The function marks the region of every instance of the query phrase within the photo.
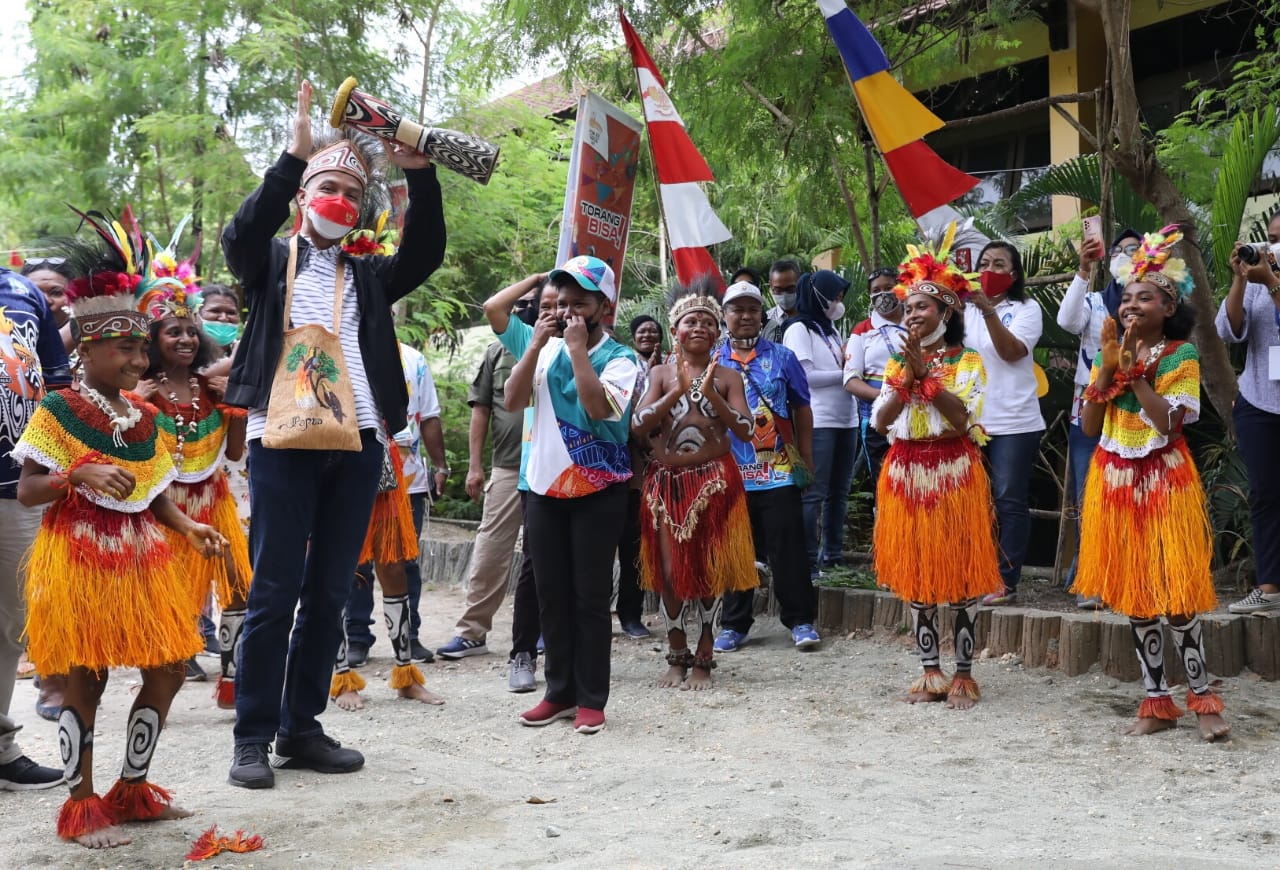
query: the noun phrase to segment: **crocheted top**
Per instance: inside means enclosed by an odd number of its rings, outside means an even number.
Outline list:
[[[231,418],[217,407],[217,401],[208,389],[204,381],[199,380],[199,409],[195,433],[189,430],[193,407],[189,404],[175,405],[158,392],[151,399],[155,413],[155,421],[162,447],[172,457],[176,455],[178,449],[176,416],[180,413],[183,419],[183,456],[176,480],[181,483],[195,483],[209,478],[220,469],[225,451],[227,429]]]
[[[967,409],[970,426],[968,432],[970,438],[981,445],[988,439],[977,423],[982,411],[986,382],[986,373],[980,354],[971,348],[947,348],[938,362],[930,366],[936,376],[940,377],[943,389],[957,396]],[[913,394],[911,401],[889,428],[887,436],[890,441],[898,439],[915,440],[935,438],[956,430],[935,405],[917,394]],[[902,355],[894,353],[885,366],[884,382],[880,395],[873,404],[871,420],[875,421],[881,408],[895,392],[894,386],[903,376],[905,365]]]
[[[113,440],[113,430],[106,414],[74,391],[62,390],[49,394],[43,399],[11,454],[15,461],[22,462],[29,458],[54,473],[64,473],[78,462],[94,461],[116,465],[130,472],[135,477],[136,487],[126,499],[118,500],[99,493],[82,484],[75,489],[79,495],[102,507],[126,513],[142,512],[176,478],[176,472],[170,454],[158,446],[157,431],[152,410],[143,405],[141,419],[132,427],[121,432],[125,446],[117,447]]]
[[[1138,458],[1164,447],[1181,436],[1182,426],[1197,421],[1200,408],[1200,373],[1198,353],[1194,345],[1185,341],[1169,341],[1156,365],[1156,374],[1153,387],[1170,405],[1171,414],[1179,408],[1186,409],[1181,424],[1167,436],[1159,433],[1131,389],[1127,389],[1108,404],[1105,412],[1100,447],[1124,458]],[[1101,352],[1093,363],[1090,381],[1095,382],[1099,373]]]

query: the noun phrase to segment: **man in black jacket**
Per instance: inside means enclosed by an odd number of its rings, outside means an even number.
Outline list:
[[[381,420],[395,433],[405,426],[407,397],[390,307],[424,281],[443,261],[445,234],[440,187],[427,157],[401,145],[387,148],[389,160],[404,170],[410,199],[400,246],[395,256],[348,257],[339,245],[363,199],[370,169],[358,149],[342,140],[313,154],[310,117],[311,85],[304,80],[299,90],[293,144],[266,173],[262,185],[246,199],[221,237],[227,264],[243,285],[249,315],[226,390],[226,401],[249,409],[250,547],[254,572],[241,639],[237,674],[235,752],[228,782],[248,789],[274,786],[274,768],[301,767],[327,773],[347,773],[361,768],[364,756],[325,735],[316,718],[327,706],[330,671],[342,638],[341,616],[370,518],[383,455]],[[338,333],[354,395],[362,448],[359,452],[266,448],[262,442],[267,407],[286,329],[314,322]],[[283,322],[289,243],[276,235],[294,201],[303,215],[290,323]],[[333,321],[334,284],[339,256],[346,268],[340,329]],[[274,739],[275,759],[266,752]]]

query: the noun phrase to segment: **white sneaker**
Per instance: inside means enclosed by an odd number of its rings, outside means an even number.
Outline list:
[[[1266,593],[1259,587],[1255,587],[1245,598],[1240,601],[1230,604],[1228,608],[1229,612],[1235,614],[1251,614],[1280,609],[1280,592],[1274,593]]]
[[[526,652],[517,652],[509,664],[509,683],[508,687],[510,692],[521,693],[533,691],[536,686],[535,670],[536,666],[532,656]]]

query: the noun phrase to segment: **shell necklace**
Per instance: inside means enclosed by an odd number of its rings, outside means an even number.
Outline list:
[[[196,378],[192,377],[187,381],[191,394],[191,408],[192,414],[189,422],[183,415],[174,390],[169,387],[167,373],[161,370],[158,375],[159,383],[168,390],[167,399],[173,407],[177,445],[174,457],[174,463],[180,470],[183,462],[184,447],[187,436],[196,434],[198,428],[199,398],[199,384]]]
[[[113,429],[112,439],[114,446],[121,448],[125,446],[123,432],[132,428],[141,420],[142,415],[141,410],[130,402],[127,398],[122,396],[127,406],[127,410],[121,415],[107,398],[83,381],[80,386],[82,395],[103,412],[108,418]]]

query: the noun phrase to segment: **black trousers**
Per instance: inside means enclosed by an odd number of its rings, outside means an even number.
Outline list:
[[[612,586],[612,565],[627,507],[627,484],[616,484],[590,495],[576,498],[553,498],[530,492],[526,502],[525,527],[533,564],[545,650],[546,700],[552,703],[603,710],[609,694],[612,621],[609,609]]]
[[[542,633],[538,607],[538,598],[534,576],[533,563],[529,547],[530,536],[526,522],[522,538],[522,560],[514,595],[513,610],[512,647],[509,658],[513,658],[519,652],[529,653],[533,660],[537,658],[537,638]],[[520,491],[522,515],[526,516],[528,492]]]
[[[817,604],[817,591],[810,578],[800,489],[792,485],[767,490],[747,491],[747,503],[753,532],[758,550],[762,546],[772,573],[772,589],[779,603],[781,621],[787,628],[815,622]],[[754,591],[725,593],[721,627],[746,634],[753,623]]]
[[[615,610],[620,622],[633,621],[640,622],[643,609],[643,593],[639,584],[640,524],[641,490],[629,489],[625,519],[618,545],[618,557],[620,568],[617,598]]]

